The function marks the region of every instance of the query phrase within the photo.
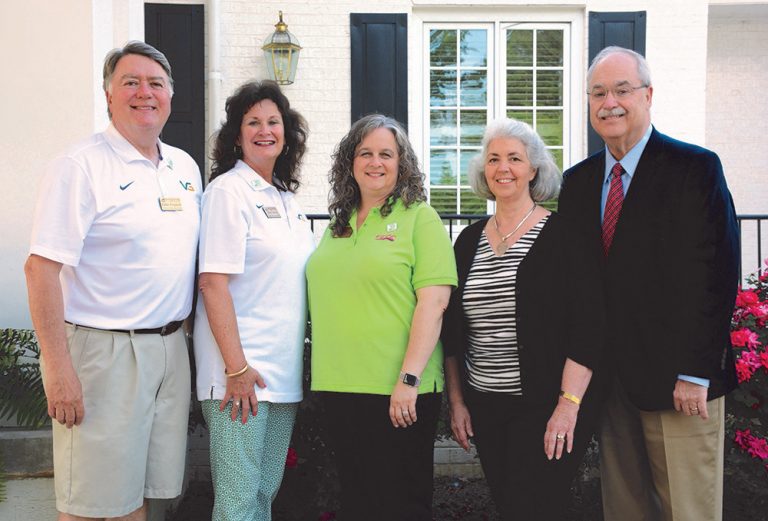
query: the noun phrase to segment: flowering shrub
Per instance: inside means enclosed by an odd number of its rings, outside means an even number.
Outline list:
[[[768,471],[768,417],[766,413],[765,404],[768,379],[768,283],[768,269],[760,275],[754,274],[747,278],[748,288],[738,290],[731,326],[731,341],[735,351],[737,376],[741,387],[733,393],[734,413],[729,415],[728,426],[732,432],[735,445],[752,457],[762,462]],[[768,259],[764,262],[768,265]]]

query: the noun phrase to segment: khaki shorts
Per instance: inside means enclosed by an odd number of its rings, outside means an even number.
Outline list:
[[[82,384],[85,413],[82,424],[69,429],[53,420],[54,469],[57,511],[84,517],[119,517],[138,509],[146,498],[173,498],[181,493],[185,462],[190,393],[190,368],[185,336],[182,328],[170,335],[114,333],[67,324],[66,329],[69,350],[75,370]]]

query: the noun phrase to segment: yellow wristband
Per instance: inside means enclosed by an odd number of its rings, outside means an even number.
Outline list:
[[[247,362],[246,365],[240,370],[234,373],[228,374],[225,367],[225,373],[227,377],[227,378],[231,378],[239,376],[243,374],[248,371],[249,366]]]
[[[573,403],[577,405],[581,405],[581,399],[576,396],[565,391],[561,390],[559,394],[560,396]]]

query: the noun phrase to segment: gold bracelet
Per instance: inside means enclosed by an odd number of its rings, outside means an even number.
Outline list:
[[[233,378],[241,375],[245,373],[249,368],[249,366],[247,362],[246,365],[240,370],[234,373],[229,374],[226,370],[224,371],[227,378]]]
[[[563,390],[561,390],[559,394],[560,396],[569,401],[577,405],[581,405],[581,399],[574,395]]]

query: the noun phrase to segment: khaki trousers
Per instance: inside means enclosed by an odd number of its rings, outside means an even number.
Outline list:
[[[620,384],[616,381],[607,401],[599,432],[602,493],[605,521],[722,521],[723,501],[724,415],[724,396],[707,402],[709,420],[703,420],[698,416],[687,416],[674,410],[650,412],[641,411],[630,403]]]

